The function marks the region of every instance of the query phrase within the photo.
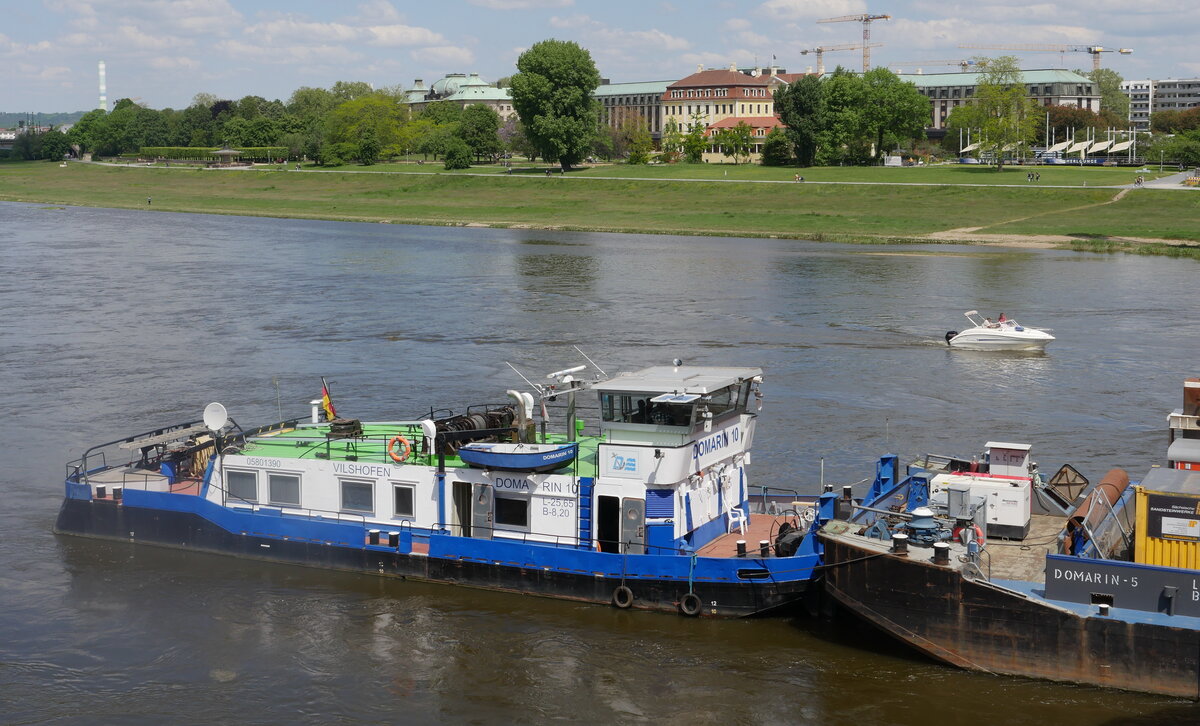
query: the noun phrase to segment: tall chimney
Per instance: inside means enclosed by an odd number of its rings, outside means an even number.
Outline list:
[[[98,64],[99,84],[99,102],[98,109],[108,112],[106,89],[106,79],[105,62],[101,59]]]

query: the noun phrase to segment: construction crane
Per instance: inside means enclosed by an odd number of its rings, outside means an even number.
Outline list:
[[[1035,52],[1057,52],[1061,54],[1067,52],[1085,52],[1091,54],[1093,59],[1093,69],[1098,70],[1101,66],[1101,53],[1114,52],[1125,55],[1131,54],[1134,50],[1126,48],[1107,48],[1100,46],[1068,45],[959,45],[960,48],[986,49],[997,50],[1011,50]]]
[[[817,62],[817,74],[822,76],[825,72],[823,57],[824,53],[851,50],[858,50],[863,48],[862,44],[855,43],[853,44],[844,44],[833,46],[819,46],[813,49],[801,50],[800,53],[806,55],[811,53],[816,54]],[[872,47],[879,47],[882,45],[877,43],[870,46]]]
[[[857,14],[857,15],[842,16],[817,20],[818,23],[842,22],[861,22],[863,26],[863,40],[862,44],[863,58],[863,72],[866,73],[870,68],[870,48],[873,47],[870,43],[870,23],[875,20],[889,20],[891,15],[883,15]]]
[[[919,61],[897,62],[889,64],[889,68],[900,70],[905,67],[944,66],[959,66],[962,72],[966,72],[973,66],[980,66],[985,64],[979,60],[973,59],[957,59],[955,60],[933,60]]]

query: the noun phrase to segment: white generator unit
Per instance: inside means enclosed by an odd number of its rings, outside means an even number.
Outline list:
[[[930,480],[930,498],[946,499],[946,489],[952,486],[969,487],[971,499],[982,498],[986,501],[986,536],[1022,540],[1028,535],[1031,516],[1032,484],[1030,473],[1030,445],[998,442],[987,442],[984,459],[977,471],[938,474]]]

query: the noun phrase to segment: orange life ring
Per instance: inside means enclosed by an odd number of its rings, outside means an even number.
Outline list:
[[[394,462],[401,463],[405,461],[411,453],[411,444],[403,435],[396,435],[390,440],[387,451],[388,454]],[[397,444],[403,445],[403,453],[398,455],[395,449]]]
[[[983,532],[978,524],[973,524],[968,527],[955,527],[952,531],[952,539],[960,542],[962,541],[961,536],[964,529],[969,529],[973,530],[975,541],[979,543],[980,547],[985,546],[985,540]]]

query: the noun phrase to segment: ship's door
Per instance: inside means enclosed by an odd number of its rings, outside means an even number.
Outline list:
[[[645,504],[643,499],[626,498],[622,501],[621,514],[621,540],[625,547],[625,554],[645,554],[644,544],[645,540]]]
[[[596,536],[602,552],[617,553],[621,551],[619,543],[621,539],[621,509],[620,498],[615,496],[598,496],[596,511]]]
[[[473,488],[473,494],[471,522],[471,536],[483,539],[492,539],[493,533],[493,517],[494,489],[487,483],[474,483]]]
[[[466,482],[454,481],[452,494],[453,504],[449,525],[451,533],[460,536],[471,537],[472,507],[472,483]]]

